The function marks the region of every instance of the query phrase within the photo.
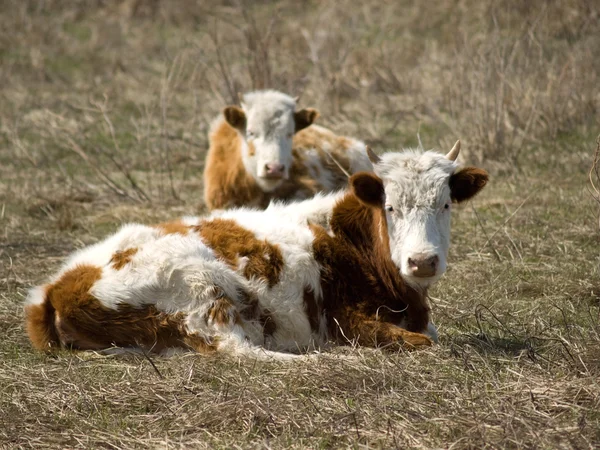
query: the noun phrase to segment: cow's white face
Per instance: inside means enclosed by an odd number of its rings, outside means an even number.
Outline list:
[[[375,173],[383,180],[385,191],[385,207],[392,260],[400,269],[402,277],[411,285],[426,288],[439,279],[445,271],[450,240],[451,212],[453,202],[460,202],[471,198],[487,183],[488,175],[484,170],[468,167],[460,170],[454,160],[458,154],[459,143],[447,156],[435,152],[407,151],[400,153],[390,153],[382,155],[374,164]]]
[[[256,180],[263,191],[269,192],[274,190],[282,184],[284,180],[288,179],[293,160],[292,151],[292,142],[294,133],[310,125],[318,115],[317,111],[313,109],[306,109],[295,111],[296,101],[292,97],[276,91],[256,91],[244,95],[241,103],[242,109],[232,105],[224,109],[224,115],[229,124],[238,130],[242,138],[242,157],[245,168]]]

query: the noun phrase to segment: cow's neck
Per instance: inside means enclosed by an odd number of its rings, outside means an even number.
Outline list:
[[[428,308],[426,300],[426,291],[416,289],[404,281],[400,274],[400,270],[391,259],[387,221],[383,210],[365,206],[353,195],[349,193],[335,206],[331,222],[331,231],[335,237],[354,249],[357,256],[366,271],[377,279],[373,281],[378,284],[378,299],[369,299],[378,310],[379,318],[393,322],[400,316],[406,317],[408,328],[420,331],[426,327],[428,320]],[[409,306],[404,313],[393,313],[403,306]],[[385,305],[389,308],[379,308]]]
[[[229,132],[236,134],[232,137],[236,145],[234,145],[236,151],[222,155],[226,163],[225,168],[226,174],[223,185],[225,191],[227,189],[227,197],[232,199],[232,205],[237,206],[257,206],[263,208],[267,206],[271,197],[262,190],[251,173],[247,169],[243,156],[243,152],[247,150],[247,144],[241,135],[232,127],[226,124],[230,128]]]

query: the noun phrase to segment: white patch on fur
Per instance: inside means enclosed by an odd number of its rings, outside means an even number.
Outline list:
[[[373,170],[373,166],[368,157],[366,151],[366,145],[362,142],[355,139],[350,139],[350,146],[346,150],[346,155],[350,162],[350,171],[352,174],[363,171],[372,172]]]
[[[182,223],[187,226],[195,226],[199,224],[199,218],[195,216],[185,216],[181,218]],[[222,210],[216,210],[213,212],[217,212]]]
[[[310,223],[328,228],[334,206],[345,194],[345,191],[340,191],[335,193],[325,194],[319,193],[311,199],[300,202],[290,203],[275,201],[271,202],[266,211],[287,219],[299,225],[304,225]]]
[[[45,299],[45,286],[37,286],[29,290],[26,300],[25,304],[26,306],[31,305],[40,305],[44,303]]]

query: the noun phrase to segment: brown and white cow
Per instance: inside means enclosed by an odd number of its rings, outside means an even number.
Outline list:
[[[329,192],[346,187],[347,177],[335,161],[350,173],[373,169],[366,155],[364,143],[350,138],[338,136],[326,128],[311,125],[318,115],[317,111],[310,108],[296,111],[296,100],[280,92],[268,90],[246,93],[241,102],[241,107],[229,106],[224,109],[223,116],[214,121],[209,135],[210,147],[207,155],[204,176],[204,202],[210,210],[243,206],[266,207],[272,199],[287,200],[299,200],[312,197],[318,192]]]
[[[219,212],[206,218],[190,217],[157,226],[127,225],[104,241],[75,253],[49,283],[31,290],[26,307],[27,329],[33,345],[40,350],[67,348],[100,350],[109,347],[141,347],[158,353],[181,349],[286,358],[292,353],[320,347],[332,339],[340,343],[354,341],[362,345],[412,349],[431,345],[436,332],[430,323],[425,291],[445,270],[449,241],[451,203],[470,199],[487,183],[487,172],[471,167],[459,169],[454,161],[457,152],[455,148],[446,156],[432,152],[403,152],[374,157],[375,173],[353,174],[348,190],[293,204],[274,204],[264,211],[243,208]],[[327,217],[327,229],[311,220]]]

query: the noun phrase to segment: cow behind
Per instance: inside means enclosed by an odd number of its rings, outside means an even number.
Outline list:
[[[272,199],[291,200],[306,199],[321,191],[328,192],[342,188],[346,185],[347,177],[334,160],[341,164],[344,170],[352,173],[362,170],[372,170],[371,164],[366,157],[364,144],[353,139],[337,136],[326,128],[310,126],[318,116],[318,112],[311,108],[296,111],[296,100],[278,91],[256,91],[244,95],[240,106],[229,106],[224,109],[222,118],[218,118],[212,125],[209,138],[210,146],[207,156],[204,177],[204,198],[208,209],[222,209],[238,206],[253,206],[265,208]]]
[[[457,169],[452,151],[448,157],[432,152],[408,152],[374,157],[375,169],[384,179],[366,172],[352,176],[350,191],[320,196],[303,204],[274,205],[264,212],[243,208],[219,213],[207,218],[189,218],[157,226],[129,225],[102,242],[75,253],[51,283],[31,291],[26,309],[28,333],[35,347],[46,350],[54,348],[100,349],[112,346],[141,347],[158,353],[183,348],[205,353],[216,351],[287,358],[289,353],[322,347],[330,338],[342,343],[353,341],[369,346],[416,348],[430,345],[435,332],[429,321],[429,309],[425,300],[426,290],[444,272],[449,225],[447,202],[459,202],[474,196],[487,182],[487,173],[476,168]],[[406,228],[422,237],[405,246]],[[305,219],[328,216],[327,228]]]

